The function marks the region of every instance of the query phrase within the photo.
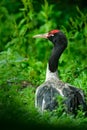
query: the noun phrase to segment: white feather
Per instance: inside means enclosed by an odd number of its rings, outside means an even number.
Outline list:
[[[53,79],[58,79],[56,80],[60,79],[58,77],[58,72],[57,71],[53,72],[50,71],[47,63],[46,77],[45,81],[47,81]]]

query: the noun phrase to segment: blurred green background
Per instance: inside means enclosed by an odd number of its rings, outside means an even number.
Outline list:
[[[61,57],[59,63],[59,75],[60,79],[84,90],[85,94],[87,94],[87,4],[86,0],[67,0],[63,1],[59,0],[5,0],[1,0],[0,3],[0,119],[10,122],[12,119],[12,123],[17,121],[17,122],[22,122],[26,124],[31,121],[36,123],[38,123],[37,118],[39,119],[40,124],[44,124],[44,122],[48,124],[55,125],[63,126],[63,125],[67,126],[67,122],[73,120],[72,126],[79,126],[79,122],[81,124],[82,128],[86,121],[87,124],[87,118],[83,118],[83,113],[79,112],[76,122],[72,117],[64,115],[59,111],[54,114],[54,116],[51,116],[50,113],[46,113],[44,116],[40,115],[34,107],[34,98],[36,87],[45,81],[46,66],[53,46],[49,41],[42,39],[32,39],[33,35],[47,32],[54,29],[58,29],[62,30],[65,34],[68,40],[68,46],[64,53]],[[60,124],[60,119],[64,123]],[[59,117],[59,115],[62,115],[61,119]]]

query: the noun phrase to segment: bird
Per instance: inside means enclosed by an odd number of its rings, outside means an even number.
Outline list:
[[[66,36],[61,30],[55,29],[56,30],[52,30],[47,33],[43,34],[38,34],[33,36],[33,38],[44,38],[50,41],[53,45],[52,51],[47,64],[46,74],[46,78],[44,82],[39,86],[37,88],[35,94],[35,107],[41,112],[47,111],[51,111],[56,110],[59,106],[58,102],[58,98],[56,97],[62,97],[63,99],[63,103],[65,107],[65,111],[68,113],[73,113],[75,114],[79,108],[80,105],[82,109],[84,112],[87,108],[86,106],[85,95],[82,89],[80,89],[68,83],[63,82],[59,79],[58,72],[58,66],[59,60],[62,54],[67,47],[68,43]]]

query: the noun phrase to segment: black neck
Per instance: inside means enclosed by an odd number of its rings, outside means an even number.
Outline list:
[[[49,68],[51,72],[55,72],[57,70],[58,66],[58,62],[60,57],[62,53],[65,49],[65,47],[61,45],[62,46],[54,46],[54,48],[53,48],[51,56],[49,60]]]

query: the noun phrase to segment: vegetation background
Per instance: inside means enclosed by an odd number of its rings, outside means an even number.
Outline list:
[[[32,36],[36,34],[48,32],[50,30],[55,29],[59,29],[63,31],[66,35],[68,40],[68,46],[63,55],[61,56],[59,64],[59,73],[60,79],[71,84],[76,86],[84,90],[84,91],[87,96],[87,4],[86,0],[67,0],[63,1],[59,0],[1,0],[0,3],[0,123],[1,123],[0,127],[11,129],[33,128],[56,129],[60,128],[60,129],[64,128],[71,129],[87,129],[87,117],[84,117],[84,113],[78,110],[78,114],[75,118],[73,115],[68,115],[62,111],[62,106],[59,107],[58,110],[51,112],[46,112],[42,115],[35,109],[34,104],[34,98],[36,89],[40,84],[44,82],[45,78],[46,69],[46,65],[51,52],[52,46],[49,41],[41,39],[33,39]]]

